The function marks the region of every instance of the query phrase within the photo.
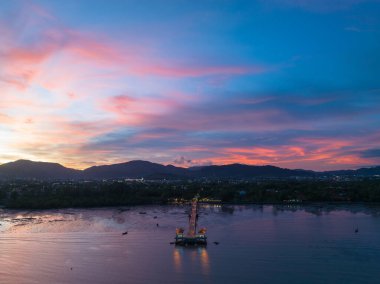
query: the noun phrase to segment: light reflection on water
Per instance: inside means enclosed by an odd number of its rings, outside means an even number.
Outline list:
[[[187,265],[185,258],[189,258],[192,266],[200,265],[202,275],[209,275],[210,271],[210,266],[208,252],[206,247],[199,247],[195,248],[187,247],[175,247],[173,251],[173,256],[174,266],[177,273],[181,273],[183,270],[183,266]]]
[[[177,227],[186,225],[188,207],[160,206],[125,208],[76,209],[37,211],[20,211],[0,210],[0,283],[279,283],[380,283],[380,207],[367,208],[362,206],[337,207],[333,206],[269,206],[249,205],[243,206],[206,206],[201,208],[199,224],[208,228],[209,243],[207,248],[187,248],[170,245]],[[213,241],[219,241],[220,245],[214,245]],[[354,232],[357,227],[359,232]]]

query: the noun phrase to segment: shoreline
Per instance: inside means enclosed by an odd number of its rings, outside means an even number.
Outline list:
[[[356,207],[354,206],[376,207],[380,207],[380,202],[358,202],[336,201],[319,201],[315,202],[309,201],[303,202],[240,202],[199,202],[200,205],[208,205],[231,206],[247,205],[268,206],[297,206],[301,207],[306,206],[322,207],[335,206],[349,206]],[[73,209],[113,209],[130,207],[149,206],[187,206],[191,203],[190,202],[178,203],[140,203],[120,205],[104,206],[93,206],[61,207],[48,207],[50,208],[42,207],[38,208],[24,207],[8,207],[0,204],[0,209],[5,210],[26,210],[33,211],[50,210]]]

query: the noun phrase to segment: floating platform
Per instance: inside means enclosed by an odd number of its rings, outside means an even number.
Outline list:
[[[193,237],[182,235],[184,234],[176,234],[175,241],[175,245],[186,246],[206,246],[207,244],[207,236],[204,234],[198,234]]]

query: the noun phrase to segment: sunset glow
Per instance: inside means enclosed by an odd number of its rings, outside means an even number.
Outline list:
[[[2,1],[0,10],[0,163],[23,159],[57,162],[69,167],[81,169],[95,165],[115,163],[138,159],[187,167],[200,165],[238,163],[319,170],[350,169],[380,164],[380,0],[319,0],[301,1],[297,0],[217,1],[111,1],[100,0],[86,1],[19,1]]]

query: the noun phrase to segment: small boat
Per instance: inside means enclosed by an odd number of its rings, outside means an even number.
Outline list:
[[[196,232],[198,217],[198,197],[196,196],[192,201],[191,213],[189,216],[189,229],[186,235],[183,228],[177,228],[176,231],[175,244],[181,246],[203,246],[207,245],[206,228],[201,228],[198,232]]]

